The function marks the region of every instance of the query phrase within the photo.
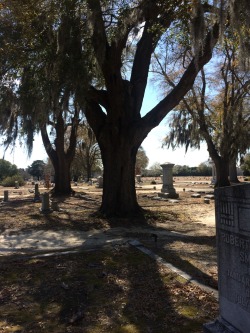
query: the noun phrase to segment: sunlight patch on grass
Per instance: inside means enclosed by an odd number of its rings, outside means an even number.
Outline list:
[[[191,319],[196,318],[199,312],[199,309],[197,307],[190,305],[185,305],[181,307],[178,310],[179,314],[186,317]]]
[[[142,331],[140,330],[136,327],[137,326],[132,324],[128,324],[123,326],[119,328],[118,328],[113,331],[115,333],[139,333]]]
[[[17,325],[11,325],[10,323],[10,325],[5,321],[0,321],[0,332],[8,333],[21,332],[23,328],[21,326]],[[4,331],[1,330],[4,329]]]

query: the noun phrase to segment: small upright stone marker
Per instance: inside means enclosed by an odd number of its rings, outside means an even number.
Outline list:
[[[5,190],[4,193],[4,200],[2,201],[7,202],[8,202],[8,190]]]
[[[212,323],[204,324],[204,333],[250,333],[250,184],[239,185],[215,189],[216,224],[217,240],[218,266],[219,297],[220,317]]]
[[[41,213],[49,213],[51,212],[50,205],[49,197],[49,193],[46,192],[42,194],[42,205],[41,210],[40,208]]]
[[[136,181],[137,183],[141,183],[142,182],[141,178],[141,175],[136,175]]]
[[[103,188],[103,177],[101,176],[100,175],[97,179],[97,187],[99,188]]]
[[[34,200],[35,202],[40,201],[40,197],[39,186],[37,182],[35,185],[35,191]]]

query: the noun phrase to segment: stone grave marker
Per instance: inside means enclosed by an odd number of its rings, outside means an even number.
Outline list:
[[[34,200],[35,202],[40,201],[40,197],[39,186],[37,182],[35,185],[35,189]]]
[[[4,193],[4,200],[2,201],[7,202],[8,202],[8,194],[9,194],[8,190],[5,190]]]
[[[137,183],[141,183],[142,182],[141,175],[136,175],[136,181]]]
[[[250,333],[250,184],[239,185],[215,189],[216,222],[218,265],[219,301],[220,317],[213,322],[204,325],[204,333]]]
[[[175,199],[179,197],[179,194],[178,194],[173,186],[173,168],[174,164],[167,162],[163,164],[161,164],[161,166],[163,170],[163,183],[162,188],[160,193],[158,193],[159,196],[165,198],[173,198]]]
[[[97,187],[99,188],[103,188],[103,177],[101,176],[100,175],[97,179]]]
[[[42,205],[41,210],[40,208],[41,213],[49,213],[53,210],[50,209],[50,206],[49,193],[46,192],[41,195],[42,199]]]

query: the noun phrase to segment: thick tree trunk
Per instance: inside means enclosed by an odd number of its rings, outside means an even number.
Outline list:
[[[229,168],[229,176],[230,182],[234,183],[238,183],[240,182],[237,176],[237,171],[236,162],[234,161],[230,161]]]
[[[215,187],[221,187],[230,186],[229,175],[229,162],[227,158],[223,158],[219,157],[221,158],[217,158],[214,160],[216,171],[216,180]]]
[[[47,132],[45,125],[41,130],[42,139],[46,151],[53,165],[55,174],[54,177],[54,181],[55,185],[53,191],[53,196],[64,195],[69,195],[73,192],[71,186],[70,169],[73,157],[72,158],[73,154],[65,154],[63,147],[63,140],[62,142],[57,138],[56,146],[62,146],[62,149],[53,149],[51,144]]]
[[[130,144],[126,143],[126,146],[110,146],[104,153],[103,164],[104,168],[103,181],[103,193],[102,204],[99,211],[106,216],[120,216],[122,217],[139,215],[142,211],[137,202],[135,183],[135,164],[137,149]]]
[[[54,167],[55,173],[54,179],[55,183],[54,189],[53,190],[53,194],[54,196],[63,195],[69,195],[73,192],[71,186],[70,168],[70,164],[66,157],[64,156],[57,156],[57,157],[54,161],[52,158],[52,163]]]

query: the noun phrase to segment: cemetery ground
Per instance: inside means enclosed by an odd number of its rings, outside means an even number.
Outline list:
[[[137,186],[138,201],[145,210],[145,219],[104,219],[94,215],[101,202],[101,189],[83,184],[74,187],[75,195],[70,197],[57,199],[59,210],[44,214],[40,212],[41,202],[34,202],[33,186],[29,185],[18,189],[9,189],[9,201],[0,203],[0,229],[2,235],[21,235],[26,232],[34,231],[61,232],[73,232],[86,234],[95,241],[96,236],[109,235],[109,241],[100,246],[88,248],[71,246],[68,250],[39,250],[40,239],[36,240],[37,246],[27,249],[20,248],[17,252],[5,251],[0,253],[0,332],[7,333],[11,332],[96,333],[102,332],[119,333],[172,333],[202,333],[202,324],[215,319],[218,314],[218,301],[216,297],[217,277],[214,201],[204,202],[205,193],[213,190],[210,186],[210,178],[181,178],[175,178],[174,185],[180,196],[179,200],[156,200],[162,186],[156,179],[156,184],[146,181]],[[3,192],[7,188],[0,188],[0,198],[3,198]],[[186,273],[181,274],[165,262]],[[146,249],[151,256],[144,253],[139,249]],[[201,193],[201,197],[193,196],[197,192]],[[40,193],[47,189],[40,187]],[[212,289],[202,288],[206,285]]]

